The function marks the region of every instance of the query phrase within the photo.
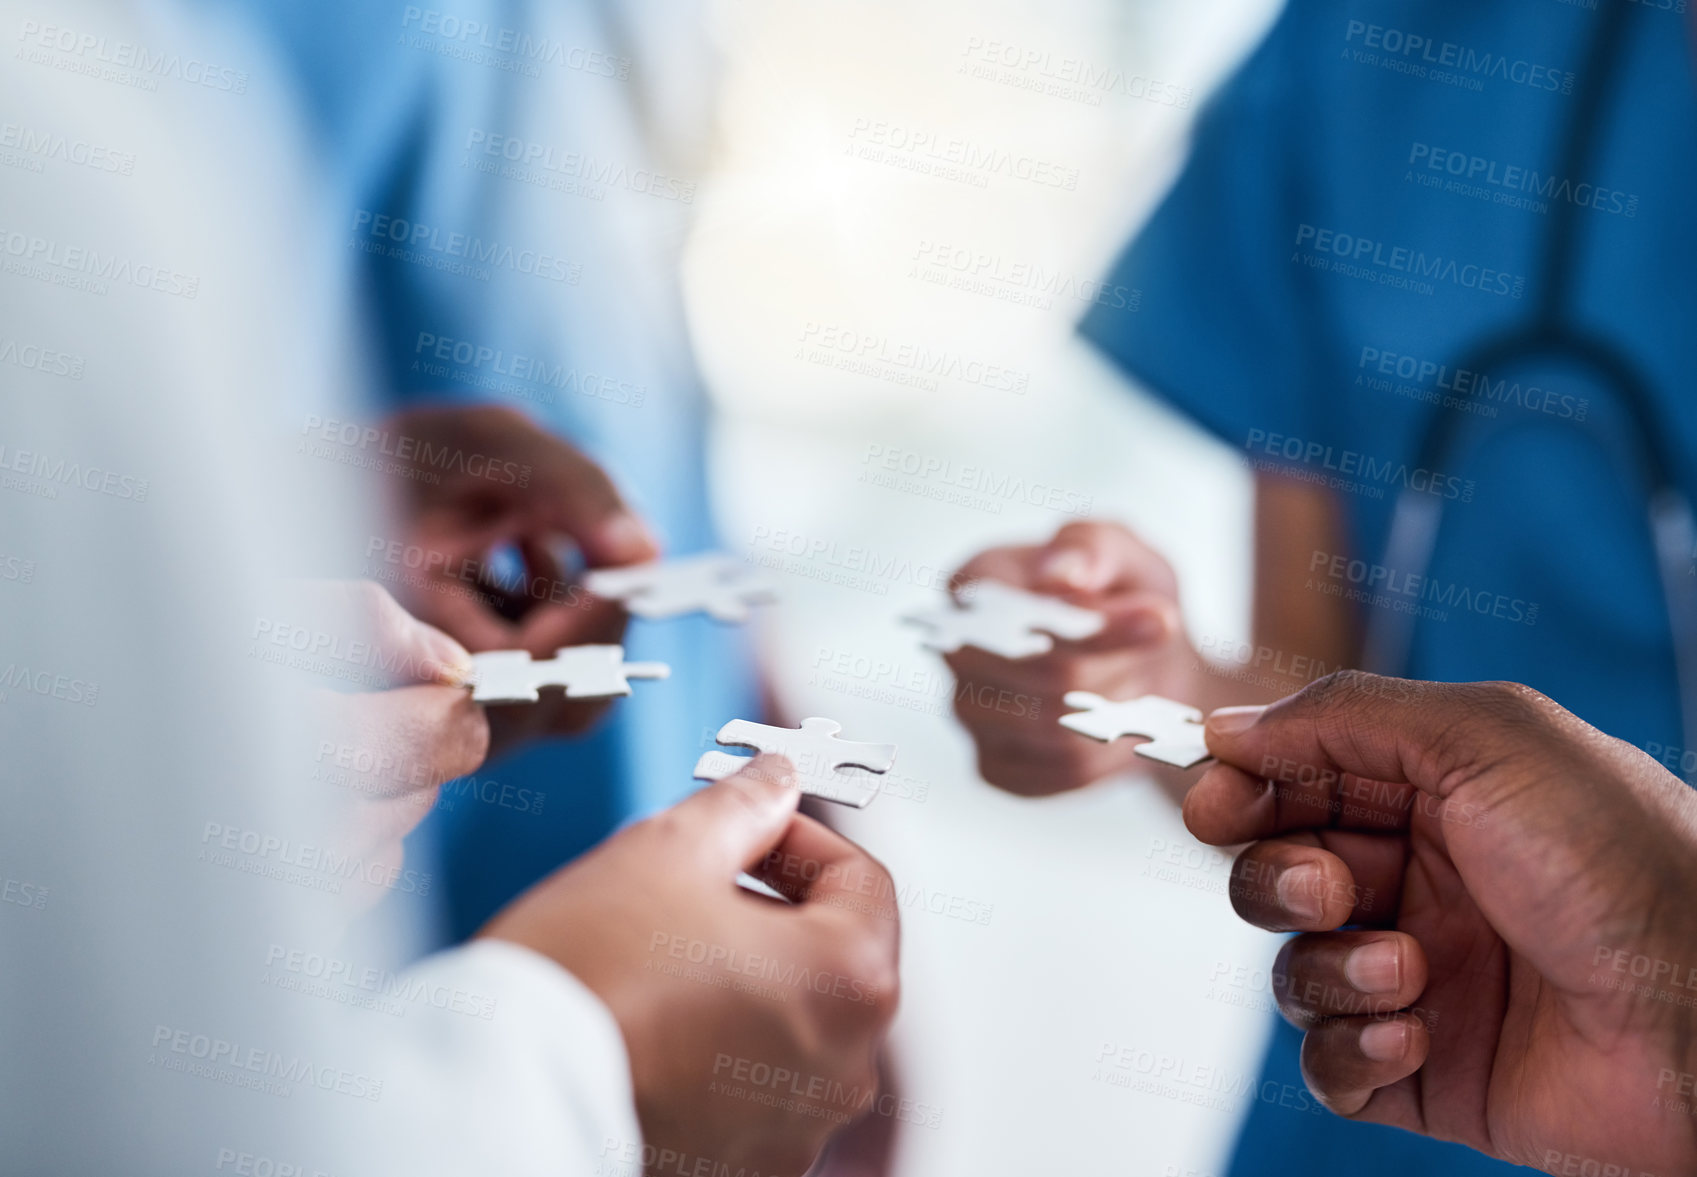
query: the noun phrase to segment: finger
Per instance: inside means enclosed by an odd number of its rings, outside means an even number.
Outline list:
[[[468,649],[477,652],[520,648],[517,626],[496,612],[497,598],[486,588],[447,578],[434,578],[430,588],[411,597],[412,605],[432,623],[453,636]]]
[[[1388,833],[1404,831],[1414,812],[1438,812],[1443,803],[1424,795],[1412,785],[1378,781],[1330,772],[1315,772],[1293,762],[1286,761],[1265,765],[1268,776],[1257,776],[1229,764],[1210,765],[1185,797],[1183,807],[1185,824],[1198,839],[1217,846],[1261,839],[1294,830],[1335,828]]]
[[[1103,628],[1089,638],[1076,641],[1057,641],[1057,652],[1073,656],[1106,653],[1120,654],[1147,648],[1159,648],[1183,630],[1179,602],[1160,591],[1134,591],[1093,603],[1089,606],[1104,617]]]
[[[1548,735],[1579,722],[1529,688],[1497,683],[1446,684],[1412,682],[1349,671],[1327,676],[1268,708],[1238,707],[1215,710],[1206,721],[1208,748],[1221,762],[1268,779],[1297,774],[1333,784],[1355,780],[1411,785],[1440,800],[1515,749],[1535,742],[1541,727]]]
[[[689,796],[654,819],[661,830],[678,841],[708,871],[729,881],[738,873],[764,858],[781,841],[794,819],[800,796],[793,767],[781,756],[763,755],[753,758],[748,767]]]
[[[1245,921],[1270,931],[1327,930],[1346,924],[1355,908],[1357,895],[1354,879],[1339,857],[1318,847],[1283,840],[1260,843],[1237,856],[1228,887],[1233,908]]]
[[[591,566],[625,565],[657,559],[661,550],[650,529],[628,506],[608,475],[593,461],[563,440],[549,436],[539,448],[532,494],[526,501],[529,516],[549,528],[563,532],[577,544]]]
[[[1282,1013],[1299,1028],[1309,1028],[1328,1017],[1383,1016],[1412,1005],[1424,990],[1429,975],[1426,957],[1417,940],[1405,933],[1385,931],[1337,931],[1301,935],[1286,941],[1274,965],[1275,992]]]
[[[360,790],[377,796],[431,788],[474,771],[482,764],[489,746],[489,729],[485,711],[464,688],[439,685],[417,685],[358,695],[333,694],[323,703],[330,711],[330,730],[345,733],[320,755],[355,775],[362,782]]]
[[[610,644],[620,642],[629,617],[620,603],[579,594],[574,604],[544,605],[533,608],[520,621],[514,634],[515,647],[527,650],[537,657],[551,657],[560,647],[587,644]]]
[[[1329,831],[1322,833],[1302,832],[1248,846],[1235,860],[1229,889],[1234,908],[1244,920],[1271,931],[1324,930],[1350,924],[1387,924],[1399,909],[1409,846],[1404,838],[1346,832]]]
[[[840,907],[893,922],[897,917],[896,892],[887,871],[861,847],[823,824],[806,816],[798,816],[781,840],[750,873],[782,893],[794,903],[812,903]]]
[[[1081,788],[1111,775],[1127,770],[1135,761],[1130,743],[1103,745],[1061,729],[1070,738],[1060,744],[1021,738],[1006,739],[998,732],[976,734],[979,774],[986,783],[1018,796],[1041,797]]]
[[[1430,1045],[1429,1033],[1418,1018],[1406,1013],[1387,1018],[1343,1018],[1323,1023],[1307,1032],[1301,1050],[1301,1068],[1308,1086],[1326,1107],[1341,1116],[1353,1116],[1362,1111],[1377,1090],[1392,1085],[1416,1071],[1426,1060]]]
[[[1102,594],[1114,589],[1152,588],[1170,593],[1177,587],[1168,563],[1122,525],[1097,521],[1080,521],[1063,526],[1037,556],[1037,574],[1033,583],[1037,589],[1063,593]]]

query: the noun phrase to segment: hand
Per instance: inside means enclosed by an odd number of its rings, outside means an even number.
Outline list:
[[[1132,741],[1099,744],[1058,725],[1066,692],[1085,689],[1115,699],[1153,693],[1188,702],[1199,701],[1200,659],[1183,632],[1176,577],[1165,560],[1124,527],[1108,523],[1083,522],[1064,525],[1046,545],[990,549],[971,560],[955,575],[956,586],[978,579],[997,580],[1104,613],[1108,623],[1098,635],[1083,641],[1057,640],[1050,654],[1012,661],[969,646],[945,657],[957,679],[955,712],[977,745],[980,773],[987,782],[1019,795],[1038,796],[1078,788],[1133,765]]]
[[[878,1049],[897,1004],[898,915],[893,887],[885,870],[851,842],[795,811],[798,797],[788,761],[760,756],[749,768],[614,836],[515,900],[479,934],[523,944],[562,963],[602,998],[617,1019],[626,1040],[645,1143],[717,1170],[802,1175],[830,1134],[872,1106],[876,1098]],[[793,906],[742,891],[732,881],[745,868],[793,900]]]
[[[296,605],[313,618],[313,632],[336,637],[344,650],[362,652],[352,663],[378,671],[388,689],[355,693],[319,689],[312,694],[320,737],[313,754],[312,778],[332,784],[331,795],[337,802],[333,840],[366,867],[353,879],[358,906],[374,903],[403,864],[403,840],[429,812],[443,783],[476,770],[488,752],[489,730],[483,707],[473,702],[462,682],[472,666],[467,652],[452,638],[410,616],[380,585],[363,582],[313,582],[299,588]]]
[[[1284,1015],[1306,1031],[1301,1062],[1310,1089],[1336,1113],[1462,1143],[1503,1160],[1562,1172],[1697,1172],[1697,1124],[1689,1110],[1697,1062],[1697,912],[1697,795],[1642,752],[1595,730],[1531,689],[1510,684],[1425,685],[1344,672],[1270,707],[1217,710],[1207,720],[1208,745],[1218,758],[1185,799],[1184,820],[1198,839],[1216,846],[1263,838],[1240,854],[1230,882],[1234,908],[1263,928],[1305,932],[1287,943],[1274,970]]]
[[[624,565],[657,558],[659,549],[647,529],[626,506],[607,475],[585,455],[514,410],[492,406],[418,408],[388,421],[386,431],[405,440],[418,476],[405,480],[406,498],[399,506],[402,528],[400,593],[407,607],[474,650],[523,649],[545,659],[562,646],[620,641],[627,616],[620,603],[596,599],[567,579],[550,546],[559,536],[571,540],[590,566]],[[522,708],[497,708],[492,714],[500,746],[534,735],[573,733],[590,726],[606,703],[570,700],[550,693],[542,702]],[[511,545],[525,564],[519,578],[498,578],[487,562],[491,551]]]

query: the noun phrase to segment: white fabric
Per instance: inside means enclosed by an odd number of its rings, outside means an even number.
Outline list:
[[[363,864],[339,855],[306,770],[314,740],[291,673],[252,656],[269,588],[363,536],[357,511],[323,512],[312,496],[334,491],[334,466],[292,452],[308,403],[336,403],[355,365],[339,333],[345,321],[287,105],[256,49],[158,3],[142,19],[87,0],[0,1],[0,131],[15,144],[0,155],[0,1045],[11,1081],[0,1105],[0,1169],[29,1174],[587,1174],[638,1136],[622,1042],[607,1010],[564,970],[518,947],[478,943],[397,978],[378,967],[382,926],[350,938],[348,902]],[[204,83],[241,77],[241,91]]]

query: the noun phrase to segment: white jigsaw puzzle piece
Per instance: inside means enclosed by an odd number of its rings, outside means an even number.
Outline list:
[[[1211,757],[1205,743],[1202,713],[1195,708],[1158,696],[1148,695],[1126,701],[1113,701],[1091,692],[1074,691],[1066,694],[1062,700],[1067,706],[1086,709],[1059,717],[1059,722],[1069,729],[1102,742],[1109,742],[1124,736],[1145,736],[1150,741],[1133,748],[1138,755],[1180,768],[1189,768]]]
[[[1054,646],[1053,636],[1079,641],[1099,633],[1107,620],[1102,614],[1051,597],[1028,592],[1000,582],[982,579],[966,586],[957,605],[910,615],[903,620],[928,627],[932,631],[924,641],[925,646],[946,653],[970,645],[1012,660],[1048,653]]]
[[[874,774],[881,774],[893,767],[897,750],[894,745],[855,742],[837,739],[842,724],[828,718],[812,717],[803,720],[799,728],[776,727],[743,720],[731,720],[720,729],[716,738],[720,744],[752,748],[758,752],[781,754],[794,765],[801,791],[827,800],[859,808],[867,806],[880,789]],[[710,750],[700,757],[693,773],[697,780],[719,780],[747,767],[751,758]]]
[[[649,620],[665,619],[700,611],[724,623],[741,623],[749,618],[750,606],[775,600],[774,586],[762,571],[724,552],[698,555],[619,568],[593,570],[586,574],[583,585],[591,594],[623,601],[631,613]]]
[[[473,655],[472,700],[484,703],[538,702],[542,686],[562,686],[567,696],[576,700],[631,695],[630,679],[664,679],[670,676],[670,666],[657,662],[625,663],[622,645],[585,645],[558,649],[551,660],[534,660],[527,651],[489,651]]]

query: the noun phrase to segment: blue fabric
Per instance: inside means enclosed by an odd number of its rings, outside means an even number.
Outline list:
[[[451,9],[341,0],[244,0],[297,75],[344,218],[350,278],[362,290],[379,366],[376,378],[391,408],[423,402],[494,402],[524,409],[602,462],[674,555],[715,547],[704,467],[705,404],[686,338],[675,272],[695,187],[658,158],[641,117],[655,108],[630,49],[632,35],[596,4],[458,0]],[[408,852],[435,866],[449,940],[470,934],[513,895],[633,817],[664,807],[695,788],[690,773],[707,731],[734,717],[759,715],[753,669],[739,632],[698,618],[658,624],[634,623],[627,640],[632,658],[665,660],[675,668],[668,683],[638,687],[586,738],[537,743],[445,788],[443,803],[409,843]]]
[[[1692,491],[1697,415],[1688,385],[1697,366],[1697,233],[1684,195],[1692,190],[1694,121],[1691,49],[1681,16],[1631,4],[1626,63],[1603,107],[1598,153],[1585,175],[1563,176],[1544,194],[1579,102],[1568,90],[1600,13],[1557,3],[1532,9],[1496,0],[1293,1],[1263,44],[1202,116],[1188,168],[1108,279],[1142,291],[1136,310],[1094,306],[1080,330],[1139,380],[1256,462],[1333,485],[1347,517],[1350,552],[1312,556],[1308,591],[1351,590],[1383,554],[1395,498],[1406,482],[1443,498],[1443,527],[1425,587],[1396,578],[1413,570],[1386,568],[1375,588],[1385,599],[1357,610],[1423,606],[1405,674],[1435,680],[1513,679],[1534,685],[1602,729],[1644,747],[1676,747],[1682,742],[1666,613],[1645,520],[1644,484],[1615,391],[1564,364],[1526,362],[1477,382],[1456,372],[1485,336],[1526,324],[1549,272],[1544,235],[1557,200],[1580,200],[1576,302],[1570,317],[1619,346],[1649,378],[1657,421],[1687,495]],[[1336,1177],[1509,1172],[1465,1150],[1386,1129],[1257,1106],[1245,1125],[1231,1170],[1241,1177],[1324,1172]],[[1443,470],[1416,467],[1427,422],[1442,412],[1466,418]],[[1266,1063],[1266,1077],[1299,1084],[1295,1032],[1281,1027]]]

